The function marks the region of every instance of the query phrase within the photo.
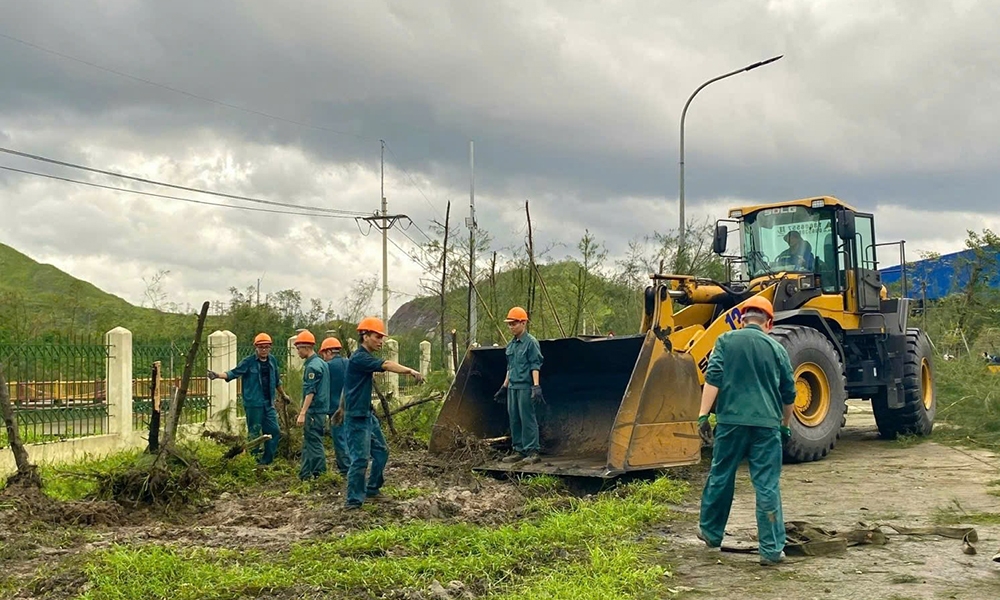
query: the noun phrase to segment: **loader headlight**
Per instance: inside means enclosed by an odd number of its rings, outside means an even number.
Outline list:
[[[731,210],[729,214],[730,219],[731,218],[740,218],[744,215],[743,214],[742,210],[736,209],[738,210]]]
[[[814,208],[823,208],[825,205],[825,201],[822,199],[814,199],[811,203],[811,207]]]

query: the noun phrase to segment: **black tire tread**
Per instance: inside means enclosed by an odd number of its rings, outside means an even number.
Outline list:
[[[904,407],[895,410],[889,409],[884,398],[873,399],[873,411],[881,438],[894,439],[900,435],[913,435],[924,436],[932,432],[936,408],[936,381],[933,368],[933,356],[927,334],[920,329],[907,329],[907,347],[903,370]],[[921,384],[921,360],[926,357],[931,363],[931,376],[932,388],[935,399],[929,412],[924,406]]]
[[[832,434],[821,440],[806,440],[796,434],[797,422],[794,416],[792,420],[792,438],[785,447],[785,459],[790,462],[810,462],[820,460],[825,457],[832,451],[841,435],[842,429],[846,422],[846,383],[843,363],[834,345],[819,330],[807,326],[785,325],[776,325],[769,334],[787,350],[799,346],[811,347],[824,353],[831,362],[837,366],[837,373],[826,373],[831,389],[831,406],[827,419],[835,419],[836,425]],[[797,367],[793,358],[792,370]]]

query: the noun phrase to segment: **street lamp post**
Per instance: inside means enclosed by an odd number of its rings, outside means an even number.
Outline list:
[[[702,89],[715,82],[771,63],[781,59],[783,54],[772,58],[754,63],[745,67],[713,78],[700,85],[688,98],[683,108],[680,124],[680,157],[679,166],[680,170],[679,185],[679,243],[676,258],[675,270],[680,270],[681,264],[681,255],[686,249],[685,195],[684,170],[684,137],[685,119],[689,106],[694,98]]]

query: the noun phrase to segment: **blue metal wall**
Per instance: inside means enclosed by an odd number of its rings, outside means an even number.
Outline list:
[[[922,294],[922,287],[925,283],[927,299],[937,299],[960,290],[968,283],[970,275],[970,264],[976,258],[972,249],[944,255],[937,258],[915,261],[907,270],[908,295],[912,298],[920,298]],[[887,285],[898,283],[902,277],[899,265],[879,270],[883,283]],[[1000,288],[1000,276],[996,276],[990,283],[991,287]]]

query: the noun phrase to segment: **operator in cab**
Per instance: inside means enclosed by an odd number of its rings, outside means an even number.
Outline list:
[[[796,391],[790,360],[786,350],[768,334],[773,326],[773,306],[768,299],[753,296],[742,305],[743,328],[724,333],[716,341],[706,372],[698,421],[700,434],[706,442],[714,442],[711,469],[702,495],[698,538],[711,548],[721,547],[734,496],[735,477],[738,466],[744,459],[748,459],[750,476],[755,490],[760,562],[762,566],[775,565],[784,559],[785,533],[779,485],[783,454],[783,442],[791,437],[790,422]],[[714,404],[717,423],[714,433],[707,419]]]
[[[814,256],[810,244],[802,238],[801,233],[797,230],[792,229],[783,238],[789,247],[777,256],[775,263],[776,268],[798,270],[812,271],[814,266]]]

